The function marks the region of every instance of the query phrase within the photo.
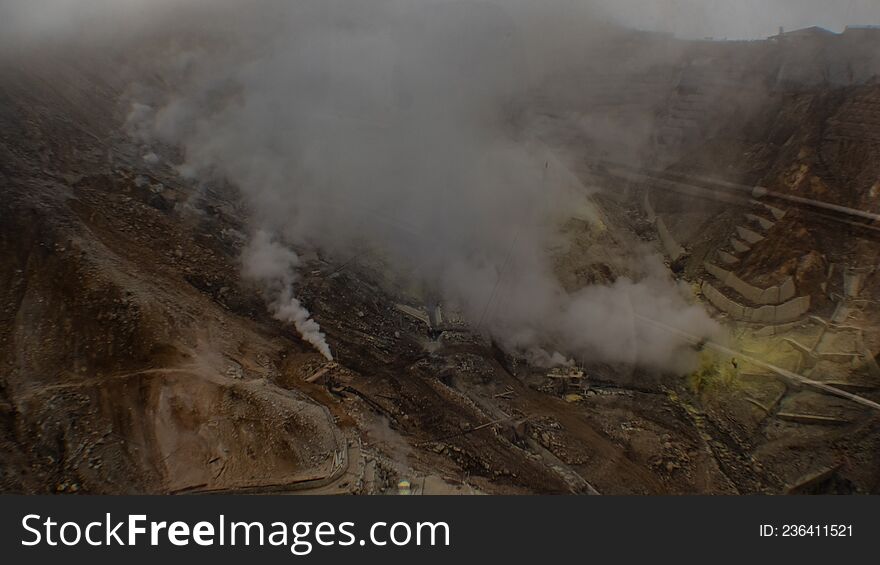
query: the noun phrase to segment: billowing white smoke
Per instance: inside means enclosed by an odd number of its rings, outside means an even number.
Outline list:
[[[310,313],[294,296],[293,289],[297,279],[296,269],[299,265],[299,259],[295,252],[274,240],[267,232],[261,230],[256,232],[242,253],[243,274],[246,278],[262,284],[269,306],[276,318],[284,322],[293,323],[303,340],[309,343],[327,359],[333,361],[329,346],[319,326],[311,317]]]
[[[330,357],[322,335],[292,294],[296,257],[273,241],[270,233],[296,245],[315,246],[329,254],[347,258],[354,249],[368,249],[386,260],[398,277],[419,283],[437,293],[505,347],[547,364],[571,356],[680,370],[688,361],[677,337],[641,328],[633,321],[635,312],[702,336],[716,329],[701,308],[691,305],[658,262],[646,256],[637,268],[637,281],[621,280],[610,286],[591,286],[570,295],[557,283],[547,251],[563,222],[586,196],[576,183],[564,182],[555,161],[533,137],[517,110],[535,78],[536,53],[551,54],[558,69],[559,50],[539,42],[552,40],[500,3],[463,2],[322,0],[293,2],[256,2],[272,26],[230,22],[221,49],[200,48],[175,55],[168,82],[179,87],[171,98],[160,104],[149,100],[151,112],[139,106],[136,114],[149,117],[147,132],[186,149],[186,170],[194,175],[220,174],[240,187],[252,211],[257,235],[245,256],[246,274],[266,282],[276,316],[292,320],[304,337]]]

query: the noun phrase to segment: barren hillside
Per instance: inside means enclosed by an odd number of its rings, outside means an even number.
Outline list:
[[[0,66],[0,490],[5,492],[114,493],[251,492],[386,493],[408,479],[417,493],[498,493],[707,494],[807,492],[880,493],[880,419],[869,403],[880,401],[878,223],[804,203],[813,201],[880,214],[880,86],[871,81],[790,83],[779,71],[792,68],[776,50],[746,89],[738,62],[768,45],[723,48],[709,67],[679,46],[674,65],[620,78],[617,85],[558,98],[538,92],[528,113],[543,120],[542,142],[573,158],[570,172],[585,185],[584,204],[561,228],[562,242],[554,251],[556,274],[568,293],[631,275],[625,256],[644,245],[665,256],[668,272],[727,330],[733,359],[704,351],[702,367],[686,375],[579,357],[571,367],[542,368],[493,341],[477,321],[463,318],[421,289],[402,288],[387,277],[382,257],[354,253],[350,259],[301,248],[297,294],[324,332],[336,358],[331,364],[268,311],[259,287],[241,278],[241,258],[250,213],[236,185],[219,180],[199,181],[180,174],[181,147],[135,141],[126,128],[132,65],[49,52]],[[614,146],[597,152],[598,114],[617,124],[639,124],[648,141],[635,156]],[[749,360],[757,359],[834,390],[794,381]],[[869,402],[860,404],[833,391],[847,392]]]

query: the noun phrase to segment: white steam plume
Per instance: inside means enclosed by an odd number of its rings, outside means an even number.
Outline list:
[[[303,340],[309,343],[326,358],[332,362],[333,357],[324,335],[308,311],[293,294],[293,286],[297,280],[296,269],[299,264],[299,259],[295,252],[273,240],[267,232],[261,230],[256,232],[244,250],[242,256],[244,277],[262,284],[270,308],[276,318],[284,322],[293,323]]]
[[[552,161],[528,117],[529,98],[545,76],[585,71],[597,37],[609,34],[606,16],[592,17],[597,1],[546,0],[538,5],[527,0],[466,1],[461,0],[49,0],[45,3],[0,0],[0,53],[15,55],[6,45],[77,43],[125,57],[139,50],[135,72],[158,71],[162,92],[133,88],[137,134],[179,145],[186,152],[185,172],[222,175],[240,188],[253,214],[253,231],[260,233],[245,254],[246,276],[262,282],[275,315],[294,322],[304,337],[331,356],[318,327],[294,297],[296,258],[275,241],[317,247],[329,255],[349,258],[352,248],[367,248],[384,258],[398,278],[418,283],[461,312],[504,347],[547,362],[574,356],[604,361],[630,362],[666,369],[679,369],[688,362],[677,338],[637,327],[634,311],[702,336],[717,328],[652,258],[633,249],[632,278],[567,294],[555,277],[549,250],[556,242],[559,226],[586,197],[581,187],[563,180],[545,164]],[[266,245],[278,260],[255,261]]]
[[[541,144],[520,111],[546,62],[554,71],[579,62],[571,53],[581,53],[579,35],[550,36],[542,30],[577,28],[548,5],[536,29],[524,4],[468,2],[324,0],[256,3],[273,27],[230,21],[222,50],[201,48],[179,53],[171,62],[168,82],[179,88],[167,102],[156,104],[147,131],[163,140],[185,148],[187,170],[195,174],[219,173],[241,188],[253,213],[255,227],[298,245],[315,245],[330,255],[347,256],[352,248],[370,248],[386,259],[396,275],[436,292],[507,349],[548,364],[567,356],[680,370],[691,361],[677,337],[638,327],[631,315],[635,312],[702,336],[716,332],[716,326],[700,307],[690,304],[659,262],[633,249],[635,278],[567,294],[556,279],[548,249],[558,236],[558,227],[587,196],[577,183],[567,182]],[[280,261],[269,271],[252,270],[249,275],[272,283],[275,313],[292,318],[306,338],[323,347],[323,338],[291,294],[294,261]],[[272,240],[264,233],[256,251]]]
[[[575,187],[545,176],[548,158],[521,112],[534,85],[547,75],[580,74],[597,64],[615,71],[643,61],[638,54],[596,47],[613,22],[674,30],[687,36],[724,35],[752,37],[774,31],[778,25],[877,23],[880,7],[876,0],[847,0],[841,7],[823,0],[657,0],[648,7],[634,0],[493,0],[111,0],[0,0],[0,57],[17,59],[30,48],[57,45],[114,54],[161,42],[165,48],[149,50],[173,91],[138,97],[139,133],[183,146],[189,172],[218,172],[239,186],[254,213],[255,229],[263,229],[245,256],[247,275],[263,282],[276,315],[292,321],[329,357],[322,335],[293,294],[296,258],[269,235],[347,257],[353,245],[372,247],[388,260],[398,277],[414,279],[442,295],[506,347],[549,360],[574,355],[609,361],[629,361],[661,368],[682,368],[677,339],[635,325],[633,311],[695,334],[709,335],[717,329],[703,311],[689,303],[658,261],[642,254],[633,277],[567,294],[555,278],[547,250],[556,236],[556,227],[584,197]],[[632,132],[612,132],[597,137],[632,139]],[[271,260],[260,262],[261,248]],[[576,98],[580,87],[565,93]]]

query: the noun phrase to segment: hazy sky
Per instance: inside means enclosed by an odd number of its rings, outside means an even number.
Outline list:
[[[789,30],[816,25],[839,31],[849,24],[867,25],[880,25],[880,0],[599,0],[600,4],[617,20],[639,28],[674,32],[682,37],[759,38],[775,34],[780,25]]]
[[[538,2],[531,0],[475,0],[502,6],[526,6],[531,13],[551,12],[551,8],[567,10],[571,18],[588,20],[595,17],[595,8],[600,8],[600,19],[610,19],[632,27],[672,32],[686,38],[762,38],[775,34],[781,25],[788,30],[817,25],[841,32],[847,24],[880,25],[880,0],[558,0]],[[15,31],[20,36],[26,36],[36,30],[58,33],[70,28],[74,22],[110,22],[113,15],[122,15],[129,24],[145,20],[145,16],[166,10],[198,5],[234,4],[236,0],[0,0],[0,26],[6,34]],[[385,4],[398,2],[402,7],[411,4],[413,0],[383,0]],[[291,4],[303,3],[303,0],[289,0]],[[440,2],[457,2],[461,0],[432,0]],[[253,0],[238,0],[244,5]],[[111,24],[104,27],[117,27]]]

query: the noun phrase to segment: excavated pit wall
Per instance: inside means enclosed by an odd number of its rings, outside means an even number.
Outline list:
[[[763,289],[750,284],[742,280],[732,272],[707,262],[704,266],[708,272],[726,286],[732,289],[752,303],[764,305],[777,305],[795,298],[796,291],[793,277],[788,277],[782,284]]]
[[[811,298],[807,296],[798,297],[778,305],[769,305],[758,307],[745,306],[727,297],[717,289],[710,282],[704,282],[702,288],[703,293],[713,306],[726,313],[738,320],[755,323],[770,324],[778,324],[795,321],[803,317],[809,311],[811,304]]]

